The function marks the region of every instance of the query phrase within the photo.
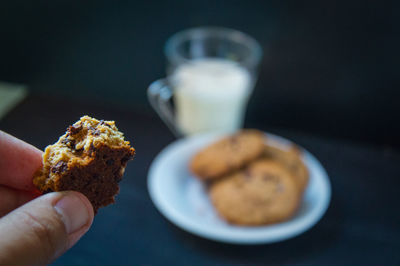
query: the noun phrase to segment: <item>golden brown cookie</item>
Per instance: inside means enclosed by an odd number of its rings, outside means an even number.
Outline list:
[[[235,134],[217,141],[199,152],[194,156],[190,164],[191,171],[198,177],[203,180],[211,180],[230,173],[243,167],[247,163],[263,155],[264,148],[265,136],[261,131],[253,130],[242,130]]]
[[[300,192],[294,180],[291,175],[283,166],[278,163],[268,159],[261,159],[249,164],[247,168],[212,183],[209,189],[209,193],[213,204],[219,214],[229,222],[234,224],[251,226],[268,224],[280,222],[288,219],[294,214],[300,203]]]
[[[34,176],[33,183],[41,192],[45,193],[54,191],[73,190],[83,193],[91,202],[96,213],[98,208],[114,202],[114,196],[118,193],[119,189],[118,183],[121,181],[128,160],[132,159],[135,153],[135,149],[131,147],[129,142],[124,140],[123,134],[119,132],[113,121],[108,121],[98,120],[84,115],[80,120],[68,128],[66,134],[60,137],[56,143],[47,147],[43,155],[43,167]]]
[[[309,177],[309,173],[307,168],[302,159],[302,153],[299,147],[293,144],[290,148],[286,150],[280,149],[274,146],[270,145],[265,145],[264,153],[265,157],[270,159],[275,160],[283,165],[292,173],[293,177],[301,190],[303,192],[308,183]]]

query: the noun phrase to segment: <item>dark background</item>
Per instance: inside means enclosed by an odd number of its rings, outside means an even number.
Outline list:
[[[30,86],[32,95],[0,121],[1,129],[42,149],[63,134],[66,126],[84,114],[117,121],[118,126],[133,143],[139,154],[127,168],[116,204],[100,210],[90,231],[68,252],[57,261],[54,265],[259,265],[268,264],[337,265],[400,265],[400,219],[398,189],[400,185],[399,93],[399,4],[386,1],[184,1],[14,1],[0,1],[0,80],[25,83]],[[286,137],[305,147],[320,160],[328,173],[332,184],[332,200],[324,217],[309,231],[293,239],[276,244],[257,246],[237,246],[217,243],[192,236],[171,224],[154,208],[147,191],[147,171],[154,158],[174,137],[147,104],[146,89],[151,82],[165,75],[165,61],[162,50],[166,39],[172,34],[186,28],[204,25],[225,26],[241,30],[255,37],[263,46],[265,54],[260,70],[260,76],[247,113],[247,126],[259,128]]]
[[[146,89],[151,82],[165,75],[164,41],[172,34],[185,28],[206,25],[224,26],[244,31],[257,39],[264,49],[265,55],[261,66],[259,80],[248,110],[247,121],[257,121],[267,125],[312,132],[316,134],[359,140],[399,147],[399,77],[399,43],[398,4],[382,1],[202,1],[185,0],[179,1],[24,1],[2,1],[0,5],[2,12],[0,19],[0,80],[27,83],[34,93],[63,95],[85,101],[93,101],[118,105],[122,108],[149,108],[146,97]]]

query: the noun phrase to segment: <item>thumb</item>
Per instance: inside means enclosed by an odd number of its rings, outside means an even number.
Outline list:
[[[43,265],[50,262],[62,254],[76,243],[83,234],[87,232],[93,220],[94,215],[92,206],[87,198],[81,193],[69,191],[70,192],[56,192],[47,194],[36,199],[22,206],[0,219],[0,265]]]

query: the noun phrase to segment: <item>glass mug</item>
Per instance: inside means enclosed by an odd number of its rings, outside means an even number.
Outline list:
[[[147,93],[151,105],[174,134],[178,137],[187,136],[204,132],[233,132],[243,126],[245,112],[248,100],[252,92],[256,79],[258,66],[262,56],[262,50],[259,44],[251,37],[241,32],[232,29],[211,27],[200,27],[186,30],[178,33],[169,38],[165,46],[165,53],[168,62],[167,71],[167,78],[155,81],[149,87]]]

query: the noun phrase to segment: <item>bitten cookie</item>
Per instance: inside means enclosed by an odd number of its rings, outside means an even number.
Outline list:
[[[296,145],[292,145],[289,149],[285,150],[280,149],[276,147],[269,145],[265,145],[264,153],[265,157],[270,159],[275,160],[280,163],[288,169],[291,173],[301,191],[304,191],[307,186],[309,178],[309,173],[307,168],[302,159],[302,153],[300,149]]]
[[[280,222],[289,218],[294,214],[300,203],[300,192],[295,182],[286,169],[276,162],[266,159],[260,159],[250,164],[247,168],[243,170],[216,181],[210,187],[209,192],[212,202],[220,216],[229,222],[234,224],[251,226],[268,224]]]
[[[83,193],[91,202],[96,213],[99,207],[105,206],[115,202],[114,196],[119,192],[118,183],[121,179],[128,161],[134,157],[135,149],[131,147],[129,142],[124,140],[123,134],[119,132],[113,121],[108,121],[98,120],[84,115],[80,120],[68,128],[66,134],[60,137],[56,143],[47,147],[43,155],[43,167],[35,175],[33,181],[34,185],[43,193],[55,191],[74,190]]]
[[[200,151],[194,156],[190,164],[191,171],[198,177],[203,180],[211,180],[227,174],[239,169],[249,162],[263,155],[265,135],[261,131],[253,130],[243,130],[228,137],[222,139]]]

